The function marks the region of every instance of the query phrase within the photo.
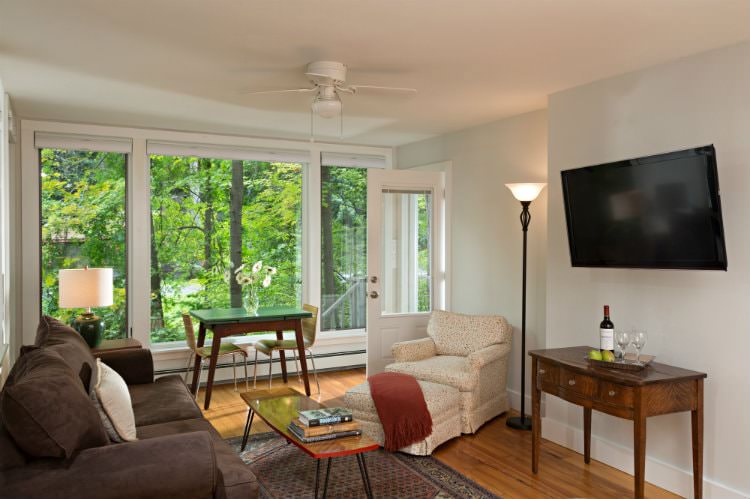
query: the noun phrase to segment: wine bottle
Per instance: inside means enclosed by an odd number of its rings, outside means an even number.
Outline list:
[[[610,318],[610,311],[608,305],[604,305],[604,318],[600,324],[600,349],[603,353],[606,350],[611,351],[614,355],[614,326]]]

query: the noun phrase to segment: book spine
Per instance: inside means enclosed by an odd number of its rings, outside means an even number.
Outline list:
[[[296,437],[304,443],[309,443],[330,440],[351,436],[357,436],[361,435],[361,430],[355,430],[343,432],[334,433],[323,435],[308,437],[306,437],[303,435],[290,424],[289,429],[295,437]]]
[[[353,420],[353,418],[350,414],[349,416],[333,416],[325,418],[317,419],[307,420],[300,418],[301,421],[308,426],[312,427],[317,426],[332,424],[336,424],[345,422],[349,422]]]

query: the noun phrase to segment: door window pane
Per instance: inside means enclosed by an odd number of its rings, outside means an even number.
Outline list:
[[[321,331],[332,330],[360,329],[366,327],[367,229],[367,168],[322,166],[321,171],[321,296],[322,300]]]
[[[127,337],[126,246],[126,173],[127,155],[122,153],[98,152],[55,149],[40,149],[41,233],[41,312],[68,322],[83,311],[82,309],[58,309],[58,273],[59,269],[91,267],[112,267],[114,288],[113,306],[93,309],[105,321],[104,339]]]
[[[417,192],[384,190],[382,194],[383,216],[383,276],[381,301],[383,314],[426,312],[431,311],[431,258],[431,230],[432,196],[431,192]]]
[[[153,343],[185,339],[181,313],[193,309],[242,306],[242,289],[234,278],[234,270],[244,263],[249,269],[257,260],[277,269],[270,286],[259,290],[260,306],[301,305],[301,245],[302,165],[294,163],[276,163],[153,155],[151,161],[151,339]]]

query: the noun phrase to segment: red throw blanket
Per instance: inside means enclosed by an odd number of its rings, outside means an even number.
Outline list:
[[[385,435],[384,448],[389,451],[395,451],[401,448],[423,440],[432,433],[432,420],[420,386],[414,377],[404,374],[387,372],[374,375],[368,378],[371,395],[377,410]]]

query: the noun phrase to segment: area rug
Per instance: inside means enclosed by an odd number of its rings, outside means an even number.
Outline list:
[[[381,449],[365,454],[374,497],[379,498],[498,499],[500,498],[446,465],[429,456],[424,457],[388,452]],[[241,437],[227,439],[227,443],[236,451],[259,480],[262,499],[312,498],[316,468],[315,460],[273,432],[252,435],[244,452],[240,453]],[[365,494],[356,458],[352,456],[333,458],[327,496],[331,498],[365,498]],[[321,463],[321,491],[326,467]]]

